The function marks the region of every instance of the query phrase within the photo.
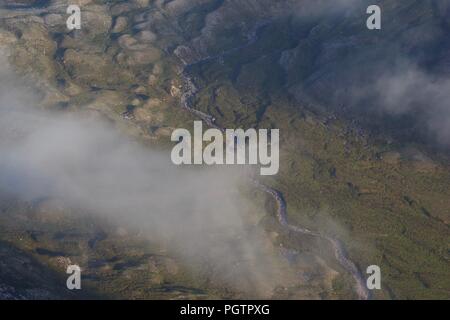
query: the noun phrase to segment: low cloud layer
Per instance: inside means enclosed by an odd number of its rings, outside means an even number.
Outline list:
[[[415,114],[420,116],[428,130],[436,141],[440,144],[450,146],[450,79],[434,76],[427,73],[414,66],[408,66],[389,72],[385,73],[379,78],[375,88],[380,107],[387,112],[391,114]]]
[[[407,117],[415,122],[409,124],[414,126],[414,130],[419,130],[431,143],[445,147],[450,147],[450,80],[447,76],[434,74],[426,71],[412,62],[403,59],[399,62],[389,67],[380,64],[377,72],[368,74],[364,76],[350,74],[346,75],[351,82],[344,88],[339,88],[334,92],[335,101],[343,101],[347,105],[362,111],[367,110],[389,117],[396,117],[398,122]],[[353,80],[359,77],[365,80],[360,82]]]
[[[449,30],[449,5],[440,2],[436,4],[414,1],[410,5],[392,4],[385,1],[376,1],[382,8],[382,29],[378,31],[370,31],[366,29],[366,13],[367,1],[341,1],[337,2],[319,1],[310,4],[306,1],[299,1],[299,12],[306,11],[317,25],[313,29],[314,33],[301,40],[299,47],[284,54],[282,64],[287,63],[286,72],[293,75],[292,67],[296,62],[312,64],[311,72],[305,79],[297,80],[291,84],[290,91],[301,101],[317,103],[354,119],[354,111],[360,115],[363,123],[378,132],[385,132],[413,142],[426,141],[427,144],[446,148],[450,147],[450,109],[449,44],[447,35]],[[326,15],[333,12],[337,14],[327,18]],[[309,61],[309,55],[314,55],[314,61]],[[345,15],[353,11],[351,18]],[[334,25],[337,29],[333,34]]]
[[[250,227],[246,222],[247,214],[250,210],[249,202],[237,191],[243,174],[228,170],[178,168],[171,163],[169,154],[151,151],[123,137],[112,128],[98,120],[82,119],[75,115],[59,114],[36,110],[34,101],[35,97],[24,88],[14,84],[15,78],[7,68],[1,67],[0,75],[0,193],[19,196],[26,200],[47,197],[60,199],[68,205],[138,225],[154,238],[170,243],[173,247],[188,264],[206,261],[219,281],[234,289],[269,297],[277,281],[276,256],[257,227]]]

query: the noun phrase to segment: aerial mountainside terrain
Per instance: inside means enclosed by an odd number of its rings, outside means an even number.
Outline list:
[[[131,0],[0,0],[0,299],[450,299],[450,0]],[[177,128],[193,129],[194,121],[202,120],[205,128],[280,129],[280,170],[276,176],[260,176],[253,166],[176,166],[171,162],[172,132]],[[76,264],[82,269],[82,291],[66,289],[67,266]],[[381,30],[369,30],[366,25],[368,5],[381,7]],[[366,289],[367,267],[375,265],[381,269],[381,290]],[[78,5],[81,11],[81,29],[68,30],[68,5]]]

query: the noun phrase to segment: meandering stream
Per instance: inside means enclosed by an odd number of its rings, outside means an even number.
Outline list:
[[[280,225],[289,231],[304,235],[308,235],[320,238],[329,242],[333,249],[335,257],[340,264],[353,278],[355,282],[354,286],[356,294],[360,300],[366,300],[370,299],[370,293],[366,285],[364,278],[354,262],[348,256],[343,244],[337,239],[308,229],[303,227],[289,224],[287,212],[287,205],[281,192],[268,186],[263,184],[254,179],[255,186],[271,196],[277,204],[277,209],[276,213],[277,219]],[[191,67],[198,64],[222,59],[229,54],[250,46],[258,40],[258,31],[269,23],[265,22],[258,25],[249,33],[248,42],[240,46],[231,49],[217,55],[204,57],[190,64],[186,63],[179,57],[183,62],[184,66],[181,76],[184,83],[183,88],[183,92],[181,96],[181,106],[205,122],[208,126],[213,127],[225,132],[225,129],[219,126],[216,122],[214,117],[201,111],[194,109],[193,105],[196,95],[199,91],[188,71]]]

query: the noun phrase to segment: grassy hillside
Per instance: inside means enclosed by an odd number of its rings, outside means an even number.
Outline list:
[[[374,263],[382,269],[382,290],[373,295],[379,299],[448,299],[450,290],[450,172],[446,153],[431,147],[421,131],[411,132],[409,119],[390,118],[349,103],[349,109],[341,109],[342,101],[334,95],[357,83],[370,82],[371,78],[360,77],[389,64],[399,56],[417,60],[420,65],[442,66],[447,46],[443,41],[441,13],[445,11],[433,1],[383,1],[383,31],[372,35],[365,27],[365,13],[357,8],[346,14],[319,16],[302,16],[298,1],[256,1],[198,0],[194,1],[85,1],[86,25],[81,31],[68,32],[64,27],[61,8],[24,14],[2,10],[0,18],[0,41],[10,53],[9,59],[22,75],[26,75],[42,98],[40,105],[55,112],[71,112],[105,117],[125,134],[150,147],[169,151],[169,136],[174,128],[191,128],[195,116],[180,108],[180,96],[185,89],[182,74],[184,66],[173,51],[180,46],[188,48],[184,58],[194,65],[186,69],[199,89],[194,102],[194,108],[213,115],[221,126],[229,128],[279,128],[281,141],[280,174],[264,182],[282,191],[287,203],[290,222],[339,238],[361,271]],[[0,240],[31,256],[44,266],[62,276],[67,259],[82,261],[86,269],[86,280],[93,296],[117,298],[245,298],[249,296],[215,281],[214,271],[205,265],[193,266],[180,261],[164,244],[151,241],[135,230],[119,228],[113,221],[104,221],[85,212],[73,214],[74,209],[45,202],[36,204],[5,199],[0,202]],[[311,237],[294,235],[281,228],[274,217],[275,203],[264,194],[247,186],[241,191],[254,202],[258,218],[253,224],[263,226],[271,243],[283,253],[297,252],[296,257],[280,270],[298,275],[290,285],[275,289],[273,298],[355,298],[351,278],[334,258],[329,245]],[[417,38],[411,29],[422,31],[426,36]]]

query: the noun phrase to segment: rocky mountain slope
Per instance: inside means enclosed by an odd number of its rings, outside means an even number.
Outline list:
[[[180,108],[188,93],[191,107],[215,118],[222,127],[281,128],[281,168],[279,176],[263,181],[281,191],[286,199],[289,222],[340,239],[361,273],[368,265],[379,264],[383,273],[383,289],[373,293],[373,298],[449,298],[450,180],[447,146],[448,104],[445,100],[449,58],[448,21],[449,6],[443,1],[377,1],[383,7],[383,26],[380,32],[365,29],[365,2],[346,1],[268,0],[143,0],[121,1],[78,0],[82,13],[82,30],[68,31],[65,25],[67,0],[46,1],[4,1],[0,13],[0,43],[10,62],[39,94],[39,106],[57,113],[73,113],[106,118],[121,132],[152,148],[168,149],[171,130],[180,127],[191,128],[196,115]],[[245,290],[215,281],[215,269],[190,268],[162,244],[150,241],[138,231],[121,229],[92,217],[70,216],[71,210],[47,201],[27,203],[6,198],[1,204],[1,239],[11,246],[28,254],[53,271],[64,275],[63,264],[68,259],[81,261],[88,274],[88,285],[95,294],[108,297],[157,298],[254,297]],[[279,268],[292,277],[277,284],[265,298],[356,298],[352,278],[334,257],[330,244],[314,237],[288,232],[275,219],[276,203],[263,192],[250,188],[245,191],[262,210],[257,223],[287,264]],[[399,82],[409,84],[395,92]],[[19,213],[20,219],[9,219]]]

